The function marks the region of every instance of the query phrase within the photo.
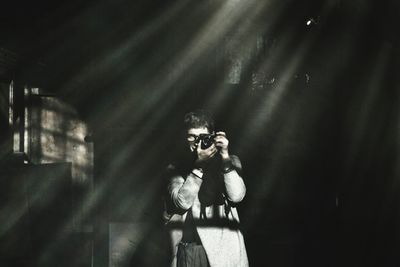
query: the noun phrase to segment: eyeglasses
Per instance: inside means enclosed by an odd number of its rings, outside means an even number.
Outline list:
[[[188,134],[187,137],[187,141],[192,142],[198,143],[203,137],[204,139],[204,136],[210,135],[208,134],[199,134],[201,135]]]
[[[191,134],[187,136],[187,141],[192,142],[198,142],[200,135],[193,135]]]

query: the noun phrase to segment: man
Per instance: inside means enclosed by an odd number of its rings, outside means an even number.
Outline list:
[[[175,164],[169,166],[168,184],[165,204],[164,218],[170,230],[173,254],[172,266],[203,267],[209,266],[214,267],[240,267],[249,266],[243,236],[239,229],[239,218],[235,205],[243,200],[246,192],[245,185],[241,176],[241,164],[239,158],[229,154],[229,142],[225,133],[221,131],[215,132],[212,119],[206,112],[200,110],[186,114],[184,118],[186,139],[189,155]]]

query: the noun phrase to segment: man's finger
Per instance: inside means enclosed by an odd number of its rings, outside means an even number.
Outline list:
[[[201,147],[201,143],[200,141],[197,145],[196,149],[197,153],[198,153],[203,150]]]
[[[214,141],[221,141],[226,140],[228,139],[224,136],[218,136],[216,137],[215,137]]]
[[[216,154],[218,150],[216,149],[214,149],[210,155],[210,157],[212,157]]]
[[[226,133],[222,131],[220,131],[215,134],[218,136],[226,136]]]

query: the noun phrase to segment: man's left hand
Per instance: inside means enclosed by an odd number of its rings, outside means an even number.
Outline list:
[[[222,159],[229,159],[229,154],[228,149],[229,141],[226,136],[226,133],[221,131],[220,131],[216,133],[216,137],[214,138],[215,144],[215,145],[219,150],[220,156],[221,154]]]

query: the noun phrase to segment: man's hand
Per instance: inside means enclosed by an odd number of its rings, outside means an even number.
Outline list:
[[[229,153],[228,149],[229,141],[226,137],[226,133],[221,131],[216,133],[216,137],[214,138],[215,144],[215,145],[219,151],[220,155],[221,155],[222,159],[229,159]]]
[[[201,144],[198,144],[196,150],[197,154],[197,158],[195,164],[199,166],[201,166],[203,165],[217,153],[218,149],[217,149],[215,144],[211,145],[209,148],[203,149],[201,148]]]

